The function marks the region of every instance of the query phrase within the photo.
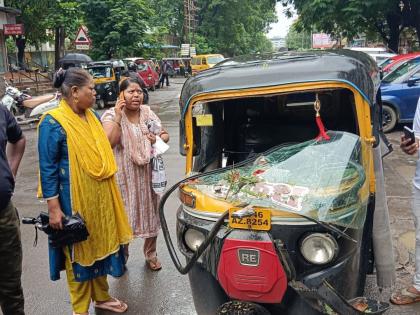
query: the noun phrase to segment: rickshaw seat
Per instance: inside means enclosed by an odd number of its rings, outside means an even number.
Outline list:
[[[232,157],[235,162],[238,162],[247,158],[254,154],[263,152],[277,145],[288,143],[292,143],[303,142],[315,138],[319,132],[315,123],[297,124],[279,124],[279,122],[260,122],[256,123],[249,123],[241,125],[237,146],[234,151],[241,152]]]

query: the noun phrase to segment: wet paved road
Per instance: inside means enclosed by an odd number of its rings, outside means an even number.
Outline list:
[[[142,252],[142,240],[137,240],[132,244],[127,273],[120,279],[109,278],[111,294],[128,302],[129,310],[126,314],[186,315],[195,314],[188,282],[188,277],[179,275],[173,266],[162,237],[159,237],[158,252],[164,268],[156,273],[150,271],[145,267]],[[395,152],[385,159],[386,182],[394,240],[395,254],[398,270],[398,288],[410,282],[413,271],[414,235],[414,226],[409,206],[412,176],[414,172],[415,160],[401,153],[398,147],[400,129],[388,135],[395,146]],[[26,302],[26,312],[30,315],[43,315],[72,314],[65,279],[54,282],[49,281],[46,239],[44,233],[39,233],[38,247],[32,247],[35,235],[33,227],[21,226],[24,253],[23,276],[23,283]],[[172,82],[172,86],[150,93],[150,104],[163,121],[171,136],[170,149],[164,156],[170,186],[183,176],[184,162],[178,153],[178,121],[179,117],[178,100],[183,81],[179,79]],[[19,172],[14,201],[22,216],[36,216],[39,212],[46,209],[46,204],[36,200],[37,164],[36,133],[33,129],[25,132],[27,139],[27,149]],[[379,295],[374,276],[369,276],[365,294],[387,300],[389,295],[389,289]],[[393,307],[386,315],[409,315],[420,314],[420,302],[417,306]],[[168,223],[173,233],[175,226],[175,213],[178,201],[173,197],[167,204]],[[98,312],[95,314],[111,314],[104,312]]]
[[[158,243],[158,254],[164,268],[158,272],[151,272],[145,266],[142,251],[142,239],[137,239],[130,247],[130,258],[128,262],[128,272],[120,279],[109,278],[111,294],[128,302],[129,310],[126,314],[146,315],[155,314],[163,315],[182,314],[195,314],[188,282],[188,277],[180,275],[175,269],[169,256],[162,235]],[[35,233],[33,228],[29,226],[21,226],[24,253],[23,274],[26,313],[30,315],[51,315],[72,314],[64,272],[61,280],[55,282],[49,281],[47,248],[47,240],[44,233],[39,233],[38,246],[33,248]],[[170,149],[164,156],[170,186],[183,176],[184,161],[178,157],[178,124],[179,116],[178,103],[179,95],[183,80],[176,80],[167,88],[150,93],[150,104],[161,118],[171,137]],[[46,204],[37,200],[36,195],[38,160],[36,147],[37,143],[35,130],[26,130],[27,146],[24,158],[19,173],[14,198],[14,204],[18,207],[21,216],[35,216],[41,211],[46,210]],[[174,232],[175,214],[177,207],[177,201],[174,197],[168,204],[168,223]],[[98,311],[96,314],[111,314]],[[91,313],[95,315],[92,308]]]

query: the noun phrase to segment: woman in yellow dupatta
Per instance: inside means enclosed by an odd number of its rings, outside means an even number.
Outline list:
[[[115,179],[117,167],[110,144],[99,120],[91,108],[95,101],[94,82],[84,69],[72,68],[66,71],[61,70],[55,75],[54,86],[62,90],[63,98],[58,107],[48,112],[42,119],[39,126],[39,130],[40,197],[47,199],[51,227],[61,230],[63,217],[78,213],[84,218],[89,234],[88,240],[60,249],[49,248],[51,280],[59,279],[59,271],[65,269],[73,308],[73,314],[87,314],[92,299],[95,303],[95,307],[118,313],[127,311],[127,304],[109,295],[108,290],[107,275],[120,276],[125,272],[122,246],[128,244],[132,237],[132,233]]]

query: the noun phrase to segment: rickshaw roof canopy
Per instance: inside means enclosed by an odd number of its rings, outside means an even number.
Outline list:
[[[217,64],[211,69],[200,72],[185,82],[181,95],[180,104],[183,117],[192,97],[198,94],[230,90],[240,90],[297,83],[334,81],[347,83],[357,89],[364,98],[372,105],[380,84],[379,69],[373,59],[363,52],[347,50],[329,50],[327,51],[286,52],[238,57],[227,59]]]

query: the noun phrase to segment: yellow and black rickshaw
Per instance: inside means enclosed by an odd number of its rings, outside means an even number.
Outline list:
[[[87,69],[92,76],[94,80],[95,85],[95,89],[97,93],[96,98],[96,106],[98,109],[102,109],[109,105],[113,103],[117,100],[119,93],[119,83],[121,72],[126,67],[122,61],[115,60],[117,61],[104,61],[90,62],[87,67]]]
[[[294,52],[230,59],[186,81],[181,94],[180,151],[186,158],[186,178],[169,189],[162,197],[159,209],[163,232],[173,262],[181,274],[188,273],[196,310],[199,315],[216,314],[381,314],[388,308],[388,304],[362,297],[367,273],[373,269],[372,229],[375,204],[375,182],[374,161],[381,132],[381,120],[379,84],[379,70],[373,60],[361,53],[343,50],[334,52]],[[179,193],[180,204],[177,213],[177,237],[178,249],[186,259],[186,265],[182,264],[170,236],[164,210],[167,199],[175,190]]]

